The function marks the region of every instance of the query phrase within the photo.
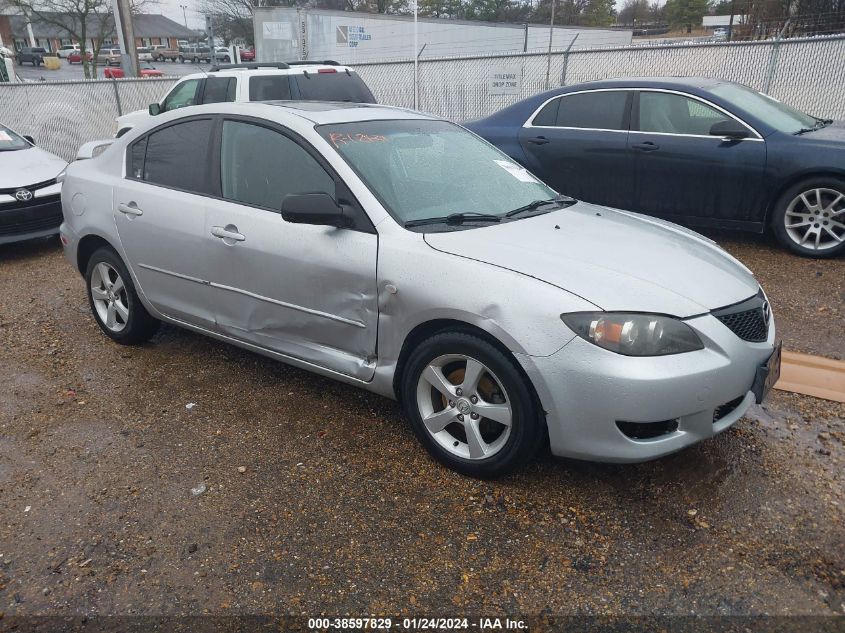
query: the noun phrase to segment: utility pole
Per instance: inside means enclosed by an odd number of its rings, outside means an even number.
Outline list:
[[[550,86],[549,84],[550,80],[551,50],[552,52],[553,35],[556,0],[552,0],[551,5],[551,15],[549,33],[547,61],[547,67],[545,85],[545,89],[548,90]]]
[[[184,25],[186,29],[188,28],[186,14],[187,5],[181,4],[179,5],[183,12],[183,15]]]
[[[129,0],[113,0],[113,10],[116,29],[119,35],[121,47],[121,64],[126,77],[139,77],[138,61],[136,49],[133,23]]]
[[[414,70],[413,74],[414,84],[414,90],[413,109],[417,110],[419,105],[419,70],[418,72],[419,64],[418,31],[418,0],[413,0],[414,10],[413,18],[414,30],[413,36],[414,54]]]
[[[728,25],[727,41],[731,41],[732,37],[732,31],[734,22],[735,0],[731,0],[730,10],[729,27]]]

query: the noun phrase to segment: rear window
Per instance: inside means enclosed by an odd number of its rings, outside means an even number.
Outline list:
[[[300,98],[304,100],[333,101],[342,101],[360,103],[377,103],[369,89],[356,73],[338,72],[319,73],[313,72],[294,76],[300,92]]]

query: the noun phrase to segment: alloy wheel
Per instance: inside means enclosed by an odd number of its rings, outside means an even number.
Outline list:
[[[126,327],[129,317],[128,296],[124,282],[117,270],[107,262],[100,262],[94,268],[91,274],[90,290],[94,307],[101,322],[108,329],[113,332],[120,332]]]
[[[801,193],[790,202],[784,215],[784,225],[787,235],[798,245],[808,250],[822,251],[837,247],[845,241],[845,193],[829,188],[814,188]]]
[[[513,419],[513,411],[502,383],[490,369],[482,363],[468,356],[456,354],[438,356],[427,365],[420,375],[417,386],[416,401],[423,424],[426,430],[437,443],[450,454],[469,460],[479,460],[489,458],[501,451],[510,436]]]

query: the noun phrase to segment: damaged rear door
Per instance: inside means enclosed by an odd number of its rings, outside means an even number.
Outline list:
[[[217,329],[226,335],[363,380],[370,380],[374,374],[377,326],[376,268],[377,258],[377,235],[373,232],[284,222],[279,211],[285,195],[322,192],[336,197],[337,180],[315,152],[286,130],[256,121],[232,118],[223,120],[217,134],[220,140],[214,161],[219,168],[222,199],[209,199],[205,235],[209,277],[215,297]]]

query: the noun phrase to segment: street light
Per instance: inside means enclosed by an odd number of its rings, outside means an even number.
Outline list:
[[[181,4],[179,5],[181,9],[182,9],[183,13],[184,24],[186,29],[188,28],[187,23],[186,13],[187,5]]]

